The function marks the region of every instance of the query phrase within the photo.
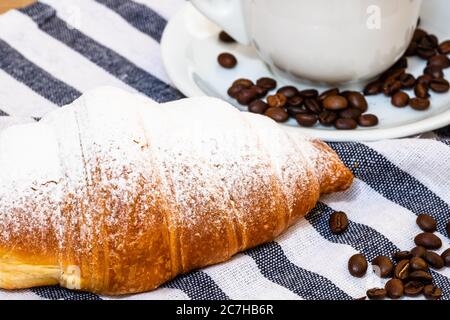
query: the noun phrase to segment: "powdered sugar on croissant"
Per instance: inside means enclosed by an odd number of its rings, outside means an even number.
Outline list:
[[[181,273],[226,260],[236,253],[273,239],[314,207],[321,193],[344,190],[351,184],[352,176],[331,149],[321,142],[285,130],[268,118],[238,111],[223,101],[212,98],[192,98],[159,105],[143,97],[112,88],[101,88],[85,94],[72,104],[48,115],[38,123],[12,127],[0,133],[0,288],[24,288],[33,286],[59,284],[67,287],[108,294],[122,294],[150,290]]]

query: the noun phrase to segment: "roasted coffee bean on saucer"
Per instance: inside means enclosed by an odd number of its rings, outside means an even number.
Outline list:
[[[277,93],[284,95],[287,99],[293,98],[295,96],[299,94],[298,89],[293,86],[285,86],[277,90]]]
[[[305,127],[312,127],[317,123],[318,119],[318,115],[317,114],[313,114],[309,113],[311,114],[297,114],[295,117],[296,120],[300,126]]]
[[[288,101],[286,96],[281,93],[276,93],[278,94],[272,95],[267,97],[267,104],[272,108],[282,108],[286,105],[287,101]]]
[[[219,40],[225,43],[232,43],[236,42],[235,39],[232,38],[229,34],[224,31],[221,31],[219,34]]]
[[[260,87],[268,90],[272,90],[276,88],[277,84],[276,80],[273,79],[268,77],[264,77],[257,80],[256,85]]]
[[[252,101],[248,106],[249,113],[250,112],[258,114],[264,114],[269,107],[265,102],[259,99]]]
[[[328,110],[335,111],[346,109],[348,106],[348,102],[346,98],[338,95],[334,95],[336,96],[331,96],[326,98],[322,103],[324,108]]]
[[[450,88],[450,86],[449,82],[445,79],[441,78],[442,79],[434,79],[430,82],[429,86],[432,91],[436,93],[445,93],[449,92]]]
[[[401,107],[406,107],[409,103],[410,98],[408,94],[402,91],[399,91],[392,96],[391,100],[391,104],[396,107],[403,108]]]
[[[234,68],[237,64],[237,60],[235,56],[233,54],[229,53],[221,53],[218,57],[218,63],[224,68],[229,69]]]
[[[335,121],[334,125],[336,129],[341,130],[351,130],[356,129],[358,124],[357,124],[356,120],[352,119],[349,119],[339,118]]]
[[[378,125],[379,122],[378,117],[372,114],[364,114],[357,118],[358,124],[362,127],[372,127]]]
[[[265,113],[265,115],[269,117],[275,121],[280,123],[285,122],[289,119],[289,114],[282,108],[276,107],[272,107],[268,109],[267,109]]]
[[[412,108],[418,111],[423,111],[429,109],[430,105],[430,100],[421,98],[412,98],[414,99],[410,99],[409,104]]]

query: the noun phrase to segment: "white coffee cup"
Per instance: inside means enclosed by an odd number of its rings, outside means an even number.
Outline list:
[[[273,72],[292,80],[336,84],[366,81],[380,74],[394,64],[405,52],[416,27],[422,0],[190,0],[199,10],[242,44],[251,44]]]

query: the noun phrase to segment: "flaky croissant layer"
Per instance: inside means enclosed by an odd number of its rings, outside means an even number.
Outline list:
[[[266,117],[240,112],[225,102],[212,98],[192,98],[159,105],[143,97],[112,88],[101,88],[86,94],[70,105],[49,114],[38,123],[12,127],[0,133],[0,288],[12,289],[57,284],[70,288],[106,294],[123,294],[151,290],[179,274],[226,260],[238,252],[272,240],[315,206],[320,194],[344,190],[351,184],[352,175],[332,150],[323,143],[285,130]]]

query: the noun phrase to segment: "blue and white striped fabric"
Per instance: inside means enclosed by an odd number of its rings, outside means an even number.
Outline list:
[[[372,273],[361,279],[352,278],[346,270],[348,258],[358,252],[364,253],[369,260],[380,254],[389,254],[396,250],[413,248],[413,237],[419,231],[415,224],[416,215],[426,211],[438,220],[438,233],[447,249],[450,245],[450,241],[445,235],[445,224],[450,218],[450,130],[446,128],[427,135],[427,139],[409,139],[368,143],[335,143],[331,144],[356,176],[354,186],[346,192],[325,197],[307,217],[289,230],[276,241],[238,255],[228,262],[181,276],[152,292],[115,298],[71,291],[55,287],[48,287],[12,292],[0,291],[0,299],[349,299],[363,297],[368,288],[384,285]],[[72,101],[85,91],[101,85],[111,85],[142,93],[159,102],[177,99],[183,95],[170,84],[161,62],[159,42],[167,20],[186,2],[182,0],[44,0],[21,10],[14,10],[0,16],[0,129],[18,123],[37,121],[46,113]],[[330,233],[328,226],[329,215],[337,209],[347,212],[351,221],[349,229],[344,235],[336,236]],[[443,299],[450,299],[450,268],[433,272],[436,284],[444,290]]]

